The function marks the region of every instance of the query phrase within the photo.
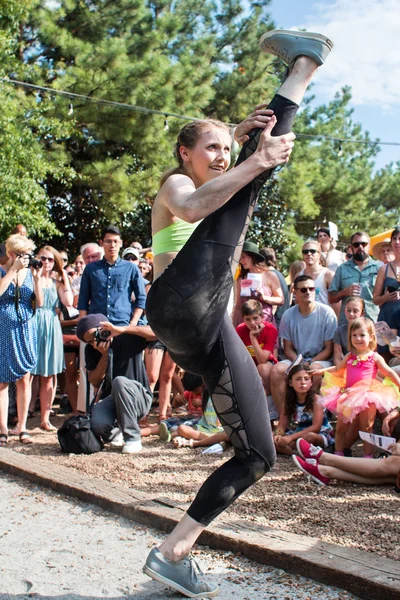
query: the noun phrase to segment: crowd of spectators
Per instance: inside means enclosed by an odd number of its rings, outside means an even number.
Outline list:
[[[85,243],[76,257],[70,257],[66,249],[57,250],[48,244],[37,250],[23,225],[18,225],[0,248],[0,302],[2,353],[0,376],[0,446],[6,446],[10,434],[18,435],[22,444],[32,443],[26,420],[40,407],[40,427],[48,432],[55,429],[51,422],[52,408],[58,387],[61,413],[84,413],[95,396],[91,428],[103,441],[129,454],[142,450],[141,436],[158,435],[165,441],[174,440],[177,447],[210,445],[220,452],[228,441],[203,390],[203,402],[192,403],[191,390],[184,387],[185,378],[170,357],[167,349],[154,335],[146,320],[146,295],[152,283],[152,252],[137,241],[125,244],[118,227],[111,225],[105,228],[99,241]],[[233,291],[231,316],[240,337],[255,361],[266,393],[278,454],[298,455],[297,464],[303,471],[309,450],[302,443],[321,446],[324,452],[315,451],[322,465],[332,465],[314,473],[314,480],[324,483],[329,473],[348,480],[346,462],[330,462],[325,453],[335,451],[334,431],[318,398],[324,371],[339,368],[348,353],[348,330],[355,320],[365,317],[373,322],[384,321],[395,334],[400,330],[400,227],[395,227],[390,237],[371,248],[368,233],[360,231],[353,233],[345,253],[337,249],[328,229],[321,227],[315,238],[304,241],[299,259],[292,264],[287,279],[279,270],[273,248],[260,248],[252,241],[245,242]],[[351,453],[351,445],[357,440],[360,421],[355,420],[345,431],[341,428],[339,454]],[[400,371],[400,350],[391,342],[378,346],[378,353],[395,371]],[[385,433],[397,433],[400,413],[396,409],[380,415]],[[159,424],[149,425],[146,418],[157,396]],[[361,421],[364,432],[371,433],[375,424]],[[17,402],[15,423],[10,425],[14,398]],[[351,440],[344,449],[344,439]]]

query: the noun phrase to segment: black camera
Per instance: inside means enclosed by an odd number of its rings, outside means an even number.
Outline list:
[[[42,267],[42,263],[41,261],[36,259],[30,254],[26,254],[22,255],[18,255],[18,258],[24,257],[28,257],[29,261],[28,263],[28,267],[32,267],[34,269],[39,269]]]
[[[98,343],[107,341],[111,335],[110,331],[99,328],[98,328],[94,334],[94,341],[95,341],[97,345]]]

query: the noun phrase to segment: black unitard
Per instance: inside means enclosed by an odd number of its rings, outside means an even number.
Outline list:
[[[232,273],[236,270],[249,221],[261,187],[271,174],[270,169],[240,190],[224,205],[201,222],[171,264],[153,284],[148,295],[146,312],[149,323],[157,337],[166,345],[173,360],[184,370],[201,375],[212,400],[217,415],[234,448],[235,455],[215,471],[203,484],[188,511],[189,517],[206,526],[251,485],[272,468],[276,458],[265,394],[260,376],[247,349],[238,336],[227,313],[227,307],[233,283]],[[275,136],[290,132],[298,106],[282,96],[276,95],[269,106],[277,117],[277,122],[272,132]],[[255,151],[262,129],[254,129],[242,149],[236,164],[241,163]]]

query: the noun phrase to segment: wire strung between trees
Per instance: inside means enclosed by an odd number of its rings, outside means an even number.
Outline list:
[[[109,100],[77,93],[36,85],[6,77],[0,79],[1,83],[11,84],[32,89],[66,97],[72,99],[80,99],[106,106],[112,106],[126,109],[147,114],[152,114],[159,115],[164,117],[164,131],[168,131],[168,125],[167,118],[171,117],[187,121],[203,121],[203,118],[193,117],[170,112],[163,110],[164,111]],[[396,146],[400,146],[400,142],[389,142],[365,140],[349,138],[343,138],[331,136],[315,134],[296,133],[296,137],[299,138],[322,140],[327,140],[339,143],[351,143],[378,146],[376,145]],[[228,127],[235,128],[237,124],[225,122]],[[70,104],[68,114],[70,115],[74,112]],[[339,148],[339,153],[341,152],[341,148]]]

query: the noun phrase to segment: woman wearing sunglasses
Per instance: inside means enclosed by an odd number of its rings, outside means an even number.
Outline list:
[[[64,370],[64,362],[62,330],[58,314],[60,310],[60,302],[66,306],[73,306],[73,296],[69,278],[63,267],[63,259],[57,251],[50,246],[44,246],[37,255],[42,264],[42,272],[39,284],[43,294],[43,306],[37,311],[36,315],[38,342],[38,360],[33,373],[40,376],[41,429],[51,431],[56,429],[49,421],[52,402],[54,397],[56,375]]]
[[[34,307],[41,306],[43,299],[39,281],[40,271],[29,267],[30,258],[35,246],[34,242],[21,234],[10,235],[6,242],[6,251],[8,260],[0,269],[0,331],[1,351],[0,374],[0,447],[6,445],[8,441],[8,391],[9,383],[16,382],[16,392],[18,423],[13,433],[19,435],[20,442],[24,444],[32,443],[30,437],[26,430],[26,424],[30,395],[30,372],[36,364],[37,357],[36,340],[36,322],[34,318]]]
[[[306,266],[298,275],[307,275],[313,279],[315,284],[316,301],[326,305],[330,306],[328,298],[328,291],[334,275],[334,272],[324,266],[321,261],[322,257],[322,252],[320,244],[314,240],[307,240],[302,247],[302,256]],[[332,307],[338,315],[341,306],[337,304]]]

